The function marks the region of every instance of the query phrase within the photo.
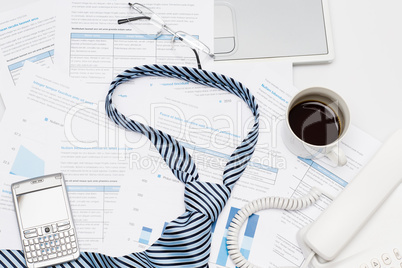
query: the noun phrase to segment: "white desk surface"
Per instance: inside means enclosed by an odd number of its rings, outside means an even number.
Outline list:
[[[374,0],[330,0],[329,3],[335,50],[335,59],[331,64],[294,66],[294,85],[300,89],[312,86],[321,86],[330,88],[338,92],[348,102],[352,117],[352,123],[381,141],[385,141],[387,137],[397,129],[402,127],[402,18],[400,14],[402,9],[402,0],[386,0],[382,1]],[[16,0],[12,1],[4,1],[0,8],[0,12],[16,8],[34,0]]]

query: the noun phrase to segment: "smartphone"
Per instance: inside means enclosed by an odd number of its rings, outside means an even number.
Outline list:
[[[77,259],[80,254],[76,231],[73,221],[63,174],[59,173],[34,178],[14,183],[11,185],[14,204],[23,248],[27,266],[30,268],[46,267]]]

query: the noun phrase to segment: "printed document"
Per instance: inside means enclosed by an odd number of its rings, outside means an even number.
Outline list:
[[[43,70],[32,63],[26,62],[24,72],[19,83],[19,97],[5,112],[0,133],[0,171],[28,178],[59,172],[64,173],[80,245],[83,250],[92,251],[97,251],[107,230],[120,187],[124,179],[135,177],[130,170],[128,160],[125,155],[131,148],[119,148],[111,143],[117,138],[113,134],[115,126],[111,124],[111,130],[105,131],[104,99],[107,93],[78,82],[71,83],[69,79],[49,70]],[[6,201],[2,198],[0,207],[4,207]],[[106,138],[105,133],[109,134],[110,142]]]
[[[13,200],[12,202],[11,184],[17,181],[23,180],[26,178],[17,176],[4,172],[0,172],[1,177],[0,184],[0,245],[0,249],[21,249],[21,245],[16,214],[15,215]]]
[[[120,187],[122,179],[126,177],[133,178],[127,155],[132,148],[126,147],[120,148],[115,135],[124,135],[120,140],[135,141],[138,137],[119,131],[113,134],[115,126],[107,127],[99,118],[98,112],[104,117],[104,100],[107,89],[92,88],[82,84],[74,86],[64,78],[38,70],[26,63],[28,74],[21,87],[27,90],[9,101],[9,107],[19,107],[19,110],[11,109],[6,114],[1,133],[2,138],[0,155],[3,159],[0,170],[25,177],[32,177],[59,171],[64,173],[78,232],[81,249],[96,252],[108,228],[108,224]],[[71,1],[73,27],[69,31],[68,42],[77,45],[68,48],[67,56],[71,50],[79,53],[84,51],[83,55],[76,55],[72,65],[79,64],[75,72],[89,74],[84,77],[78,77],[90,82],[109,84],[113,76],[126,68],[145,63],[154,63],[157,55],[159,63],[195,64],[195,58],[190,49],[177,42],[172,50],[169,35],[162,35],[156,40],[153,30],[147,32],[147,27],[131,30],[131,26],[118,27],[116,22],[122,13],[125,18],[130,11],[126,2],[114,2],[112,7],[97,1],[79,2]],[[207,31],[213,27],[212,12],[213,1],[207,1],[201,4],[196,1],[165,2],[159,5],[150,1],[144,4],[157,11],[163,9],[162,14],[172,28],[189,32],[209,45],[212,50],[212,31]],[[104,49],[100,44],[111,37],[111,33],[113,38],[113,55],[118,55],[121,51],[120,59],[113,57],[113,74],[97,80],[99,73],[95,74],[102,66],[104,58],[91,49],[99,48],[99,53]],[[10,84],[16,84],[23,62],[11,66],[16,68],[3,73],[11,77]],[[47,57],[28,60],[46,65],[49,60],[53,61],[53,44],[43,46],[50,49]],[[139,45],[152,54],[142,54],[131,57],[133,51],[137,51]],[[105,26],[105,15],[115,15],[109,26]],[[62,1],[58,8],[63,14],[67,14],[62,6],[68,2]],[[97,66],[88,66],[89,62],[95,63],[98,59]],[[196,28],[192,26],[200,24],[205,27]],[[86,25],[77,27],[77,22]],[[52,10],[43,7],[41,10]],[[110,10],[118,10],[115,14]],[[119,9],[124,6],[124,12]],[[64,49],[62,42],[60,50]]]
[[[117,20],[139,16],[128,4],[128,0],[121,0],[105,2],[93,0],[75,1],[58,0],[56,45],[57,51],[55,58],[56,64],[65,72],[69,73],[70,77],[79,78],[88,83],[108,84],[118,74],[124,70],[138,65],[149,64],[166,64],[196,66],[196,59],[192,50],[179,41],[172,43],[172,35],[163,30],[158,37],[159,28],[147,20],[140,20],[118,25]],[[171,0],[165,1],[147,0],[140,3],[146,6],[162,18],[169,27],[176,31],[183,31],[192,35],[203,42],[213,51],[213,15],[214,1],[210,0],[203,1],[191,0]],[[209,59],[205,59],[205,55],[200,55],[202,63]]]
[[[35,62],[39,65],[48,67],[53,65],[55,28],[55,2],[50,0],[41,0],[33,4],[24,6],[17,9],[0,14],[0,78],[3,84],[0,94],[1,93],[6,105],[9,97],[15,89],[14,85],[16,84],[20,76],[21,71],[25,61]]]
[[[213,228],[213,240],[210,259],[210,267],[234,267],[226,248],[227,229],[233,217],[248,201],[272,195],[296,198],[307,193],[311,187],[317,187],[334,197],[349,183],[380,146],[379,142],[353,126],[341,144],[348,158],[348,164],[343,167],[334,167],[326,159],[309,160],[296,157],[286,149],[281,139],[280,128],[283,122],[286,104],[297,91],[293,86],[285,82],[269,68],[258,69],[246,71],[248,77],[243,80],[257,99],[260,111],[260,134],[256,150],[246,170],[234,188],[230,199]],[[201,180],[221,183],[223,170],[229,156],[240,143],[248,131],[254,120],[248,107],[233,95],[220,90],[202,87],[172,79],[168,82],[154,80],[140,86],[141,91],[150,92],[149,96],[143,96],[140,101],[135,99],[137,87],[121,84],[119,88],[118,94],[125,97],[116,98],[116,105],[124,115],[141,114],[141,120],[156,128],[171,134],[182,143],[192,156],[196,164]],[[150,146],[147,151],[132,151],[130,163],[136,171],[136,179],[128,181],[121,190],[112,223],[106,237],[103,252],[117,256],[144,250],[159,238],[166,224],[184,212],[184,185],[175,177],[154,148]],[[247,259],[261,267],[300,266],[304,259],[296,240],[296,234],[300,228],[312,222],[331,202],[330,197],[324,196],[317,204],[303,211],[289,212],[276,210],[259,212],[252,216],[245,225],[240,236],[241,251]],[[236,78],[236,71],[227,66],[216,67],[216,71],[229,72]],[[236,67],[245,77],[244,68]]]

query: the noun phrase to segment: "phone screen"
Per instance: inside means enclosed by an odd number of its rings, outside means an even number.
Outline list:
[[[61,185],[54,187],[41,190],[18,195],[17,199],[20,212],[21,221],[24,229],[40,226],[58,221],[67,220],[68,216],[63,193]]]

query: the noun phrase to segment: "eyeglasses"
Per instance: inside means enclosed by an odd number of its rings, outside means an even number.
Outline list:
[[[200,51],[206,54],[212,58],[214,58],[214,54],[212,54],[208,46],[193,36],[185,32],[181,31],[175,31],[166,25],[166,24],[162,18],[144,5],[137,3],[128,3],[130,7],[137,12],[139,16],[123,19],[118,20],[118,24],[121,24],[139,20],[147,20],[157,28],[157,32],[156,37],[157,38],[165,31],[172,35],[171,41],[174,42],[177,40],[181,41],[191,49],[192,49],[195,54],[197,60],[198,68],[202,69],[198,53],[197,51]]]

